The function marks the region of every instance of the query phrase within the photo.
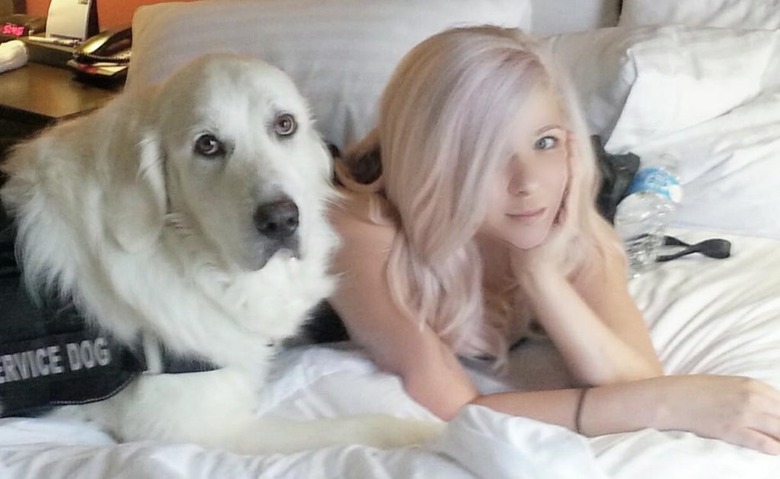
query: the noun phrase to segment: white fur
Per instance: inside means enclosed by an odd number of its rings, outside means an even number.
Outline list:
[[[254,417],[255,393],[263,385],[275,343],[295,333],[313,306],[330,293],[334,280],[327,275],[328,257],[337,241],[324,216],[327,200],[333,196],[329,156],[312,124],[306,104],[286,74],[262,62],[225,55],[213,55],[194,61],[158,88],[127,93],[94,114],[58,126],[17,149],[4,167],[10,178],[1,193],[5,205],[16,215],[19,231],[17,245],[30,291],[54,290],[73,297],[84,314],[123,341],[136,341],[141,334],[153,335],[174,352],[199,355],[223,368],[206,374],[144,375],[115,397],[92,405],[64,407],[61,411],[95,421],[122,440],[149,438],[193,442],[245,452],[287,451],[354,442],[388,446],[417,442],[438,431],[435,424],[371,416],[298,423]],[[299,208],[298,252],[276,251],[254,226],[253,215],[258,206],[281,197],[290,198]],[[226,155],[208,159],[195,153],[194,142],[203,133],[212,133],[226,144]],[[274,134],[273,119],[283,111],[297,119],[297,132],[287,138]]]

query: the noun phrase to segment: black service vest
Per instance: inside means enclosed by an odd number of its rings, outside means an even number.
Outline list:
[[[109,398],[121,390],[147,368],[142,345],[129,346],[117,341],[110,335],[91,326],[69,300],[62,300],[53,295],[45,295],[42,305],[33,301],[26,291],[15,253],[16,228],[13,221],[0,203],[0,417],[38,414],[56,406],[89,403]],[[163,373],[195,372],[216,369],[212,364],[196,359],[169,356],[162,347]]]

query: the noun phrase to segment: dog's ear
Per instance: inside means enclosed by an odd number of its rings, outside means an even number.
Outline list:
[[[150,246],[158,239],[164,225],[166,208],[166,191],[164,167],[164,157],[158,137],[154,132],[141,132],[125,151],[117,151],[118,156],[111,190],[107,192],[105,209],[107,232],[120,247],[129,252],[136,252]]]

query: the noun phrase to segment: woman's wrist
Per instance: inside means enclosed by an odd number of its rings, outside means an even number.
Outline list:
[[[664,411],[669,410],[666,406],[666,396],[663,390],[662,384],[654,378],[645,380],[638,380],[630,383],[626,383],[630,389],[629,391],[630,397],[625,401],[620,401],[624,404],[631,404],[636,406],[632,413],[633,419],[637,421],[634,425],[636,429],[652,428],[653,429],[663,429],[663,421]]]
[[[589,388],[582,402],[579,414],[579,423],[580,433],[590,436],[595,436],[617,432],[630,431],[635,431],[643,429],[670,429],[665,426],[666,422],[663,418],[665,407],[663,391],[651,381],[641,379],[641,381]],[[633,406],[627,408],[627,403]]]
[[[673,412],[675,409],[669,401],[677,395],[667,386],[673,385],[675,380],[674,376],[663,376],[638,382],[646,386],[646,391],[641,395],[647,398],[645,407],[648,414],[648,427],[660,430],[683,429],[683,425],[679,419],[675,419]]]
[[[575,411],[574,428],[576,433],[582,434],[586,434],[582,425],[584,412],[585,400],[590,388],[586,386],[582,388],[578,391],[577,400]]]
[[[549,321],[559,322],[561,316],[548,313],[553,310],[553,304],[560,304],[561,298],[566,298],[572,287],[567,278],[555,268],[548,265],[515,272],[515,279],[524,298],[525,303],[530,309],[536,321],[546,330],[550,327]],[[567,316],[564,323],[572,323],[576,318]]]
[[[567,281],[565,276],[555,265],[548,263],[540,263],[532,265],[515,265],[514,270],[514,275],[516,280],[522,289],[528,293],[543,293],[551,290],[548,288],[557,286],[562,281]]]

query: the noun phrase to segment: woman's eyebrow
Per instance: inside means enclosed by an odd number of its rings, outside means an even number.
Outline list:
[[[553,129],[562,129],[564,128],[560,125],[556,124],[551,124],[543,127],[537,130],[536,133],[538,135]]]

